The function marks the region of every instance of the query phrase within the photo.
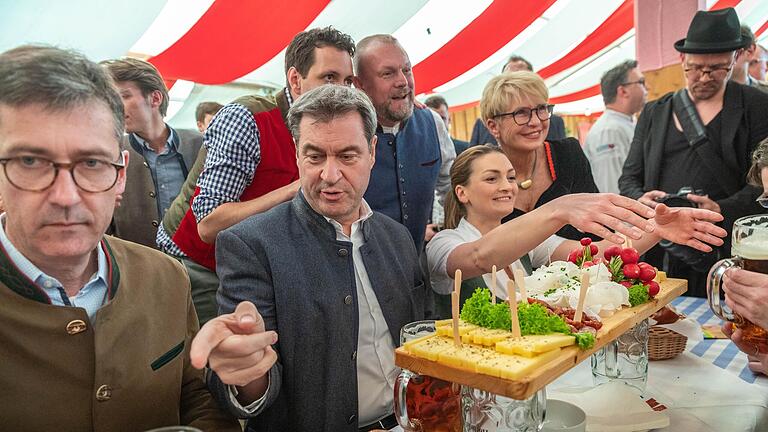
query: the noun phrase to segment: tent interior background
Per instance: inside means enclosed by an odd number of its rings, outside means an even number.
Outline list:
[[[96,61],[129,55],[147,59],[158,67],[170,87],[170,104],[166,121],[176,128],[195,128],[194,112],[198,102],[211,101],[226,103],[243,94],[269,94],[284,86],[284,49],[296,33],[308,28],[331,25],[351,35],[356,40],[374,33],[391,33],[401,41],[413,64],[418,98],[434,93],[443,95],[451,107],[453,136],[467,141],[479,112],[477,104],[485,83],[499,71],[512,53],[526,57],[546,81],[557,113],[564,116],[569,134],[581,138],[604,108],[599,88],[600,75],[625,59],[637,59],[650,84],[649,100],[682,85],[682,72],[678,61],[660,65],[645,60],[636,43],[637,0],[404,0],[374,1],[334,0],[295,0],[288,5],[274,1],[224,0],[135,0],[130,2],[31,0],[23,2],[0,0],[2,32],[0,39],[0,52],[24,43],[46,43],[79,50]],[[750,26],[764,46],[768,40],[768,0],[697,0],[700,9],[735,7],[742,22]],[[659,3],[672,0],[641,0]]]

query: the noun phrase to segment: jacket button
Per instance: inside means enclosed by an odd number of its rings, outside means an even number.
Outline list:
[[[402,169],[403,169],[403,164],[399,164],[399,168]]]
[[[151,223],[153,227],[157,228],[159,226],[159,222],[157,220],[153,220]]]
[[[405,183],[405,179],[403,178],[400,179],[401,183]]]
[[[407,206],[408,208],[407,203],[403,203],[402,207],[405,208],[407,208]]]
[[[349,424],[353,424],[356,420],[356,415],[352,414],[347,420],[348,425]]]
[[[353,300],[351,295],[347,295],[344,299],[344,302],[346,305],[350,305],[352,303],[352,299]]]
[[[67,324],[66,330],[69,335],[74,335],[86,331],[87,327],[86,323],[82,320],[72,320]]]
[[[343,249],[339,249],[337,253],[339,257],[344,257],[348,256],[349,253],[347,249],[345,248],[341,248]]]
[[[355,351],[353,351],[351,358],[354,362],[356,360],[357,352]]]
[[[406,213],[403,217],[404,220],[407,220],[408,219],[408,215]]]
[[[97,389],[96,393],[96,397],[97,401],[102,402],[110,400],[112,395],[112,389],[110,386],[106,385],[102,385]]]
[[[149,194],[149,196],[153,198],[156,197],[156,193],[154,191],[150,191]]]

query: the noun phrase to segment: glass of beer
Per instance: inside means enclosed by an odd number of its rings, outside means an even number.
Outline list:
[[[757,215],[740,218],[734,224],[732,236],[732,258],[722,260],[715,264],[710,271],[707,280],[707,292],[709,305],[715,315],[726,321],[733,322],[737,328],[742,330],[743,340],[750,343],[768,342],[768,331],[758,326],[731,310],[724,301],[725,292],[722,288],[722,278],[727,269],[735,267],[754,272],[768,274],[768,215]]]
[[[406,431],[460,432],[462,427],[461,422],[461,385],[406,370],[402,370],[395,383],[394,409],[399,425]],[[436,333],[435,322],[431,320],[408,323],[400,331],[400,345],[408,341],[431,334]]]

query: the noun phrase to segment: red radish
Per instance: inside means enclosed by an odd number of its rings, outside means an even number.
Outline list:
[[[580,240],[580,244],[583,246],[587,246],[591,244],[592,242],[591,238],[587,237],[585,237]]]
[[[623,264],[634,264],[638,263],[639,259],[639,254],[637,250],[633,248],[624,248],[620,254]]]
[[[642,269],[647,267],[652,268],[654,267],[652,266],[646,262],[637,262],[638,266]]]
[[[659,292],[660,291],[660,287],[658,283],[654,281],[649,281],[648,284],[648,292],[651,297],[655,297]]]
[[[590,250],[590,253],[593,257],[597,255],[599,251],[598,248],[598,246],[594,244],[590,244],[589,246]]]
[[[595,265],[595,263],[591,261],[586,261],[582,264],[582,268],[587,268]]]
[[[631,281],[625,280],[620,282],[619,283],[628,289],[633,285]]]
[[[625,264],[622,269],[624,276],[628,278],[629,279],[636,279],[638,278],[640,273],[640,269],[638,265],[636,264]]]
[[[580,250],[574,250],[569,253],[569,254],[567,258],[567,261],[571,262],[575,264],[576,264],[579,258],[580,258],[581,252]]]
[[[651,281],[656,276],[656,272],[654,268],[650,266],[639,266],[640,271],[638,276],[641,281],[646,282]]]
[[[609,247],[604,251],[604,255],[605,259],[609,261],[613,256],[620,256],[622,250],[620,246],[616,245],[613,245]]]

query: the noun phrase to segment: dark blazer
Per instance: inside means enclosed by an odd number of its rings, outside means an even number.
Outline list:
[[[497,143],[496,139],[490,133],[481,118],[478,118],[474,125],[470,141],[470,146],[489,143],[496,145]],[[566,138],[566,132],[563,118],[553,114],[550,119],[549,131],[546,140],[551,141],[558,140],[562,140]]]
[[[762,190],[747,184],[746,175],[751,165],[751,155],[758,142],[768,135],[768,95],[757,89],[728,81],[723,100],[721,136],[713,138],[712,143],[720,146],[723,160],[727,166],[720,172],[712,175],[724,175],[724,173],[733,173],[738,176],[738,183],[741,189],[733,195],[717,200],[725,219],[723,223],[724,228],[730,232],[733,223],[737,218],[751,214],[762,213],[763,209],[754,202]],[[639,118],[635,133],[619,184],[621,194],[636,199],[648,191],[658,189],[667,128],[675,126],[672,120],[672,93],[668,93],[655,101],[647,103]]]
[[[157,249],[156,240],[157,231],[160,221],[157,208],[157,186],[146,162],[141,154],[137,152],[129,142],[127,134],[123,142],[123,148],[129,151],[130,156],[127,172],[126,186],[121,205],[115,209],[109,233],[123,239]],[[182,156],[184,163],[182,171],[188,174],[195,162],[202,144],[202,135],[196,131],[179,129],[174,131],[178,134],[178,151]]]
[[[300,192],[293,200],[251,217],[219,234],[216,243],[217,269],[221,282],[218,298],[221,313],[231,313],[240,301],[251,300],[264,318],[266,330],[277,330],[279,340],[276,349],[279,359],[269,372],[270,382],[265,401],[255,417],[249,420],[248,429],[262,431],[357,431],[357,381],[356,358],[358,330],[358,304],[351,242],[337,241],[334,227],[322,216],[313,210]],[[426,292],[413,241],[404,226],[377,212],[362,224],[366,242],[360,249],[366,269],[395,345],[399,346],[399,331],[404,324],[427,317],[424,302]],[[247,414],[233,407],[222,384],[214,374],[210,374],[209,385],[219,401],[234,414],[244,418]]]

